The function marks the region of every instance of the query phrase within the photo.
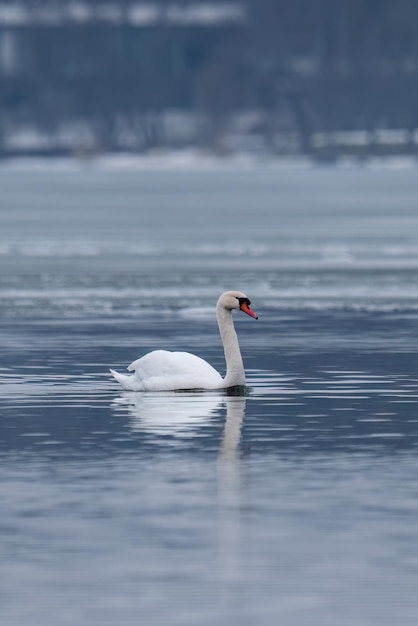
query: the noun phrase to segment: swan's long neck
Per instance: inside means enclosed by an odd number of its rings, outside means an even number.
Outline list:
[[[232,316],[232,311],[218,305],[217,308],[217,319],[221,337],[223,344],[226,363],[226,375],[224,379],[224,383],[226,387],[238,386],[245,385],[245,373],[237,335],[234,326]]]

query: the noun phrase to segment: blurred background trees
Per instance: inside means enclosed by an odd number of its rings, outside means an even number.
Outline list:
[[[88,151],[143,150],[168,146],[197,145],[221,151],[247,146],[275,152],[309,153],[320,148],[320,137],[351,130],[369,134],[368,150],[382,131],[395,129],[403,134],[403,149],[415,150],[418,118],[418,3],[414,0],[323,0],[170,1],[136,2],[132,0],[22,0],[0,3],[0,144],[4,151],[18,150],[32,136],[34,150]]]

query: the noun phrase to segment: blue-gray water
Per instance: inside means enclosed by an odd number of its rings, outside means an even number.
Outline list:
[[[411,626],[416,624],[418,567],[418,368],[417,364],[418,292],[418,178],[416,169],[227,166],[174,171],[67,164],[46,166],[3,165],[0,171],[0,421],[0,619],[5,626],[94,626],[98,625],[265,626]],[[214,315],[217,296],[226,289],[245,290],[260,318],[257,322],[243,315],[235,317],[250,388],[246,398],[214,393],[124,393],[108,373],[108,366],[121,370],[133,360],[153,348],[182,349],[197,353],[222,371],[223,356]]]

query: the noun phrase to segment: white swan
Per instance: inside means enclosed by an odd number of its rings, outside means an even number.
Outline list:
[[[176,352],[157,350],[149,353],[130,364],[127,369],[134,372],[132,375],[125,375],[110,369],[111,373],[124,389],[134,391],[167,391],[191,389],[221,389],[245,385],[245,374],[239,345],[232,318],[232,310],[238,309],[258,320],[257,316],[250,307],[250,301],[245,294],[237,291],[229,291],[220,296],[217,303],[216,310],[219,329],[223,344],[226,363],[226,374],[225,379],[208,363],[199,357],[187,352]]]

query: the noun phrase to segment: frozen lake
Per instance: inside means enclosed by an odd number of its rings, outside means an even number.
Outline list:
[[[418,316],[418,169],[225,164],[178,168],[143,168],[106,162],[81,166],[69,162],[35,166],[29,163],[3,164],[0,170],[0,331],[2,359],[0,366],[0,483],[2,507],[0,526],[1,613],[5,626],[179,625],[184,626],[306,626],[415,626],[418,607],[416,584],[418,573],[418,411],[417,338]],[[233,288],[247,293],[260,320],[235,315],[250,390],[244,398],[217,393],[125,393],[107,372],[110,366],[122,371],[131,361],[154,348],[194,351],[223,373],[224,361],[213,308],[220,293]]]

